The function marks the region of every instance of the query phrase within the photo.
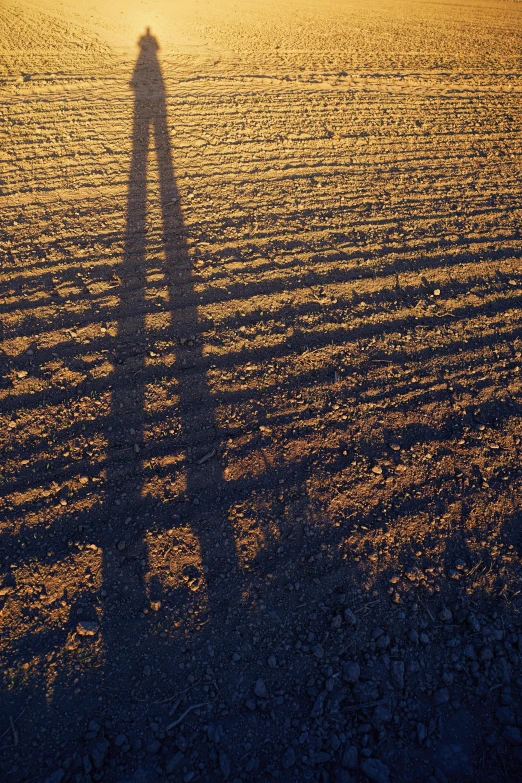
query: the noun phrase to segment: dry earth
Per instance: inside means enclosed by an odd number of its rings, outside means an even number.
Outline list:
[[[15,781],[320,781],[324,783],[428,781],[522,781],[522,509],[522,365],[521,172],[522,4],[489,0],[430,2],[394,0],[168,1],[3,0],[0,6],[1,378],[0,672],[0,780]]]

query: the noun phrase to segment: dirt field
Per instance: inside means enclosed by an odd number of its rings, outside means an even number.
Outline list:
[[[522,3],[490,0],[256,0],[2,0],[0,7],[0,462],[0,780],[6,783],[259,781],[375,783],[522,782],[522,314],[521,164],[522,160]]]

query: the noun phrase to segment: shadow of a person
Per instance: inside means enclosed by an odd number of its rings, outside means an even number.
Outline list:
[[[106,664],[117,666],[120,677],[132,660],[125,648],[141,638],[148,640],[143,646],[150,652],[156,636],[145,633],[146,619],[138,615],[148,603],[146,573],[148,566],[147,534],[176,526],[171,506],[145,496],[146,476],[151,457],[183,451],[186,502],[182,515],[183,524],[191,527],[200,551],[200,583],[205,585],[208,612],[212,615],[218,605],[233,599],[236,568],[235,544],[220,502],[224,483],[219,459],[198,460],[202,453],[218,453],[219,437],[199,334],[197,299],[175,177],[167,118],[165,86],[158,57],[159,44],[148,28],[139,41],[140,51],[131,82],[135,95],[127,213],[123,262],[119,272],[121,283],[113,363],[111,408],[108,435],[105,509],[108,518],[103,560],[104,640]],[[150,304],[147,300],[146,215],[149,143],[152,137],[156,153],[162,225],[161,242],[165,260],[163,270],[169,293],[167,308],[171,323],[162,331],[145,320]],[[147,423],[152,414],[147,410],[146,389],[157,380],[157,371],[147,363],[147,355],[158,339],[177,341],[173,375],[177,386],[177,417],[182,431],[169,441],[147,442]],[[182,333],[193,338],[181,345],[177,338]],[[111,524],[111,512],[116,518]]]

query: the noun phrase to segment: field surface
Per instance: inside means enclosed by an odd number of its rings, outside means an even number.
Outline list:
[[[516,783],[522,780],[522,230],[522,3],[490,0],[1,0],[0,19],[0,779],[4,783],[107,783],[318,781],[322,783]]]

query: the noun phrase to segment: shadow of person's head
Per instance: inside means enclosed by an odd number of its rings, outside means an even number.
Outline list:
[[[155,52],[159,50],[159,44],[156,38],[152,35],[150,31],[150,27],[147,27],[144,35],[139,38],[138,43],[143,52]]]

